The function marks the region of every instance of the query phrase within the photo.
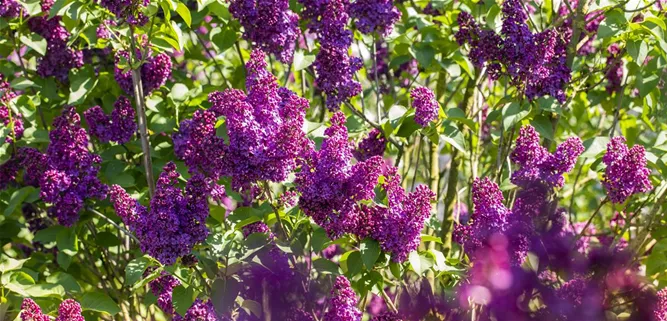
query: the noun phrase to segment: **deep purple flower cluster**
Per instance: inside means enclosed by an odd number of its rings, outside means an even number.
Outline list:
[[[24,10],[20,4],[17,1],[13,0],[4,0],[0,1],[0,17],[12,19],[12,18],[16,18],[20,16],[22,11]]]
[[[363,313],[356,307],[357,301],[356,295],[350,284],[349,280],[343,275],[337,277],[331,292],[331,297],[328,305],[328,309],[323,318],[324,321],[360,321]]]
[[[347,11],[350,3],[346,0],[330,0],[326,1],[314,0],[299,0],[306,8],[303,13],[303,17],[310,20],[310,28],[317,32],[320,42],[320,50],[317,55],[314,65],[317,74],[316,83],[317,87],[327,94],[326,105],[329,110],[334,111],[340,109],[340,104],[357,95],[362,91],[361,84],[353,79],[354,73],[362,68],[363,63],[359,57],[351,57],[348,52],[352,42],[352,32],[346,28],[349,18]]]
[[[46,167],[46,156],[34,148],[20,147],[17,151],[11,158],[0,166],[0,190],[5,189],[10,183],[15,181],[19,172],[23,169],[25,169],[23,176],[23,184],[38,187],[39,185],[39,181]]]
[[[424,127],[428,126],[429,123],[437,119],[439,106],[434,93],[429,88],[419,86],[412,89],[410,92],[411,99],[413,100],[412,105],[415,110],[415,122]]]
[[[110,26],[117,26],[117,23],[113,20],[105,20],[103,23],[98,26],[96,30],[96,34],[98,39],[110,39],[111,37],[111,31],[107,28]]]
[[[58,316],[54,319],[57,321],[85,321],[82,315],[81,316],[82,310],[80,304],[70,298],[61,303],[58,309]],[[50,317],[42,312],[41,308],[30,298],[25,298],[22,303],[20,317],[22,321],[49,321]]]
[[[154,257],[166,265],[173,264],[177,258],[189,254],[195,244],[202,242],[208,236],[208,229],[205,225],[205,221],[209,214],[208,199],[214,188],[214,182],[200,174],[193,175],[186,184],[185,193],[178,187],[178,179],[180,175],[176,170],[175,164],[170,162],[166,165],[157,182],[155,194],[151,200],[150,210],[148,210],[130,197],[119,185],[113,185],[110,192],[110,198],[118,215],[122,218],[125,224],[137,235],[142,251]]]
[[[298,24],[299,16],[289,9],[289,1],[285,0],[235,0],[230,3],[229,10],[235,18],[239,20],[244,29],[244,35],[247,40],[256,44],[261,50],[274,54],[282,63],[290,63],[292,59],[297,39],[301,34]]]
[[[567,43],[559,33],[550,29],[534,34],[529,30],[527,22],[528,17],[523,8],[520,0],[507,0],[502,3],[503,22],[501,30],[502,37],[491,30],[482,30],[469,13],[462,12],[457,19],[459,26],[459,30],[455,35],[457,42],[461,45],[467,43],[471,46],[469,56],[475,66],[487,65],[490,76],[495,80],[505,73],[510,78],[512,85],[517,86],[530,100],[545,95],[549,95],[563,102],[566,98],[564,89],[571,77],[569,68],[566,63],[566,49]]]
[[[623,77],[623,67],[624,63],[620,56],[621,52],[620,46],[616,42],[607,48],[608,55],[607,60],[607,72],[605,73],[605,77],[607,81],[606,91],[610,94],[614,92],[617,92],[621,89],[621,85]]]
[[[173,276],[164,272],[161,276],[149,282],[149,287],[151,291],[157,298],[157,304],[159,308],[169,315],[174,315],[175,311],[172,303],[173,289],[181,284],[179,280]]]
[[[5,80],[3,75],[0,73],[0,122],[5,126],[12,126],[13,134],[6,137],[4,142],[11,143],[14,138],[19,139],[23,137],[24,128],[21,114],[13,113],[9,105],[11,100],[16,97],[16,93],[11,88],[9,82]]]
[[[276,78],[267,70],[263,52],[255,50],[246,66],[247,74],[246,84],[248,95],[239,90],[229,89],[223,92],[215,92],[209,95],[209,101],[213,104],[210,110],[196,113],[193,119],[182,122],[180,133],[174,137],[176,153],[185,160],[191,171],[198,172],[200,167],[207,175],[220,176],[230,176],[235,189],[248,188],[258,181],[266,180],[279,182],[285,180],[296,166],[296,160],[310,148],[310,143],[302,129],[308,101],[297,96],[294,92],[278,86]],[[229,144],[224,144],[223,140],[215,136],[215,119],[220,116],[225,116]]]
[[[141,12],[143,8],[147,6],[151,2],[148,0],[99,0],[100,5],[108,10],[115,15],[118,19],[126,21],[130,24],[141,26],[148,22],[148,17]]]
[[[170,57],[166,53],[162,53],[155,56],[148,57],[143,64],[140,71],[143,91],[144,95],[149,95],[153,91],[164,85],[171,74],[172,70],[172,62]],[[134,96],[132,77],[132,71],[119,68],[118,64],[122,62],[128,63],[130,58],[128,51],[121,50],[116,53],[115,60],[116,64],[114,72],[114,76],[116,81],[127,95]],[[135,55],[135,59],[141,59],[140,55]],[[148,55],[151,55],[149,50]]]
[[[66,226],[70,226],[78,220],[78,213],[83,208],[85,199],[90,198],[102,199],[106,198],[107,186],[102,184],[97,177],[101,157],[88,151],[88,136],[85,130],[80,125],[80,117],[73,107],[66,107],[61,115],[54,120],[53,128],[49,134],[50,140],[45,159],[45,164],[29,164],[27,172],[39,171],[39,173],[31,173],[30,176],[34,178],[39,177],[40,194],[43,201],[52,204],[47,213],[58,219],[59,223]],[[37,157],[29,162],[34,162],[41,157]],[[30,153],[35,150],[26,150]]]
[[[359,161],[364,161],[372,157],[377,156],[383,156],[386,147],[387,141],[383,134],[379,130],[374,128],[369,132],[367,136],[360,141],[356,148],[353,152],[354,157]]]
[[[100,106],[95,106],[84,112],[84,116],[89,125],[90,134],[98,139],[102,142],[106,142],[113,141],[119,144],[127,143],[136,131],[137,127],[135,120],[135,112],[129,100],[125,96],[120,96],[114,104],[114,109],[110,116],[106,115]]]
[[[647,162],[644,147],[640,145],[636,145],[629,149],[625,143],[626,139],[621,136],[616,136],[607,144],[607,151],[602,161],[607,165],[602,183],[606,190],[609,198],[613,203],[623,203],[629,197],[637,193],[645,193],[653,187],[649,178],[650,171],[646,166]]]
[[[203,301],[200,299],[196,299],[192,306],[186,312],[185,316],[181,317],[177,315],[172,319],[175,321],[224,321],[217,316],[213,304],[211,300]]]
[[[351,16],[355,21],[357,27],[362,33],[369,34],[376,32],[381,36],[385,37],[389,35],[393,29],[393,25],[400,19],[401,15],[400,11],[396,8],[391,0],[357,0],[349,6],[349,12]]]
[[[42,77],[48,77],[53,76],[62,81],[66,81],[70,70],[76,68],[83,66],[83,52],[70,48],[67,44],[69,40],[70,34],[60,23],[62,18],[58,16],[49,19],[47,16],[32,17],[28,22],[30,30],[42,36],[47,42],[47,50],[45,56],[42,57],[37,68],[37,73]]]

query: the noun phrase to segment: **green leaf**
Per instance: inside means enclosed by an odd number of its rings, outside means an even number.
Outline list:
[[[65,228],[59,232],[56,239],[56,243],[59,250],[68,255],[73,256],[77,254],[78,250],[78,238],[74,228]]]
[[[432,260],[423,255],[421,255],[416,251],[414,251],[409,254],[408,259],[411,265],[413,270],[420,276],[426,271],[431,268],[433,264]]]
[[[303,50],[297,50],[294,55],[293,61],[294,71],[300,71],[305,69],[309,67],[315,60],[316,56],[311,54],[306,55]]]
[[[70,256],[61,251],[60,250],[57,254],[56,261],[61,268],[66,271],[67,271],[72,261],[72,256]]]
[[[95,243],[100,246],[105,247],[110,247],[117,246],[121,244],[121,242],[118,237],[114,234],[110,232],[106,231],[103,231],[98,233],[95,239]]]
[[[177,101],[181,102],[185,101],[188,97],[189,90],[187,86],[181,83],[177,83],[172,86],[169,96],[175,101]]]
[[[319,258],[313,261],[313,268],[320,273],[327,274],[327,273],[335,275],[337,275],[341,274],[340,270],[337,264],[327,259],[323,258]]]
[[[401,265],[398,263],[392,261],[389,265],[390,269],[391,272],[394,277],[398,279],[401,279]]]
[[[447,120],[443,122],[442,126],[444,129],[444,133],[440,137],[455,148],[463,153],[467,152],[466,151],[466,143],[465,138],[462,132],[451,122]]]
[[[20,206],[24,201],[35,189],[35,188],[31,186],[27,186],[13,192],[10,198],[7,206],[4,211],[4,215],[7,216],[11,215],[18,208],[20,208]]]
[[[84,295],[80,302],[82,309],[85,310],[107,313],[113,316],[121,311],[117,303],[113,301],[110,297],[103,293],[99,292],[92,292],[84,294]]]
[[[189,27],[191,27],[191,24],[192,20],[190,11],[187,6],[183,3],[179,2],[176,9],[177,12],[181,17],[187,25]]]
[[[422,243],[427,242],[435,242],[441,244],[442,244],[442,239],[439,237],[431,235],[425,234],[421,234],[421,241]]]
[[[67,4],[69,0],[56,0],[51,7],[51,8],[49,11],[49,18],[52,18],[56,16],[63,7]]]
[[[92,69],[88,68],[84,68],[75,72],[71,72],[70,79],[71,83],[70,88],[70,94],[68,100],[68,104],[75,105],[82,104],[88,94],[94,89],[98,82],[98,78],[93,75]]]
[[[355,250],[351,251],[348,251],[341,256],[340,263],[342,270],[348,275],[355,275],[361,272],[363,265],[360,252]]]
[[[16,270],[20,269],[23,265],[28,259],[24,259],[18,260],[5,256],[4,255],[0,261],[0,273],[4,273],[9,271]]]
[[[81,288],[76,279],[71,275],[67,273],[61,272],[57,272],[51,275],[46,278],[46,281],[51,284],[58,284],[62,286],[68,292],[80,292]]]
[[[46,54],[47,44],[45,39],[39,35],[35,33],[31,33],[28,35],[21,35],[19,39],[21,42],[37,52],[38,53],[43,56]]]
[[[195,301],[196,295],[192,287],[185,288],[184,286],[180,285],[173,289],[172,300],[175,309],[177,313],[181,315],[185,315],[187,311],[192,305]]]
[[[109,183],[114,184],[120,185],[120,186],[125,188],[135,186],[136,182],[134,178],[131,174],[127,173],[120,173],[120,174],[109,176]]]
[[[56,225],[48,227],[45,229],[41,230],[36,233],[34,238],[33,241],[42,242],[40,243],[46,244],[57,241],[56,240],[57,236],[61,231],[65,229],[65,227],[60,225]]]
[[[518,102],[513,102],[508,105],[505,105],[502,110],[502,117],[503,129],[507,130],[511,129],[514,125],[518,123],[530,113],[530,105],[526,104],[520,106]]]
[[[28,16],[32,16],[40,13],[41,11],[41,1],[39,0],[16,0],[25,8],[24,13],[27,13]]]
[[[553,128],[551,120],[547,117],[543,115],[537,115],[531,122],[531,124],[541,136],[546,138],[552,141],[554,140],[553,133]]]
[[[28,88],[40,88],[42,87],[37,84],[36,84],[31,80],[27,79],[23,77],[18,77],[13,80],[12,80],[10,84],[12,88],[20,90],[24,90]]]
[[[140,280],[144,272],[148,266],[150,261],[148,257],[140,257],[136,258],[129,262],[125,269],[125,285],[127,286],[135,284],[136,282]]]
[[[414,55],[415,59],[419,62],[419,65],[425,68],[429,68],[435,56],[436,51],[431,45],[421,42],[419,42],[412,46],[412,50],[414,50]]]
[[[606,150],[606,146],[610,139],[604,135],[600,137],[595,137],[588,139],[583,142],[584,148],[584,152],[579,156],[585,158],[594,158],[602,152]]]
[[[24,286],[18,283],[11,283],[6,286],[6,288],[22,296],[27,297],[31,297],[40,298],[47,297],[62,298],[65,294],[65,290],[61,285],[57,284],[38,284],[34,285]]]
[[[241,306],[245,311],[246,309],[246,313],[250,312],[258,318],[262,317],[262,305],[259,303],[255,301],[251,300],[244,300],[241,305]]]
[[[176,22],[172,20],[170,26],[169,24],[172,38],[176,40],[179,46],[174,48],[182,51],[184,47],[184,44],[185,40],[181,29]]]
[[[379,257],[381,251],[379,243],[375,240],[370,238],[365,238],[360,245],[360,251],[362,260],[367,270],[371,270]]]
[[[311,241],[312,250],[317,253],[321,252],[327,245],[331,240],[330,239],[327,235],[325,230],[321,228],[317,227],[314,227],[312,236]]]
[[[236,31],[229,29],[214,28],[210,34],[210,38],[212,42],[215,46],[218,53],[222,54],[228,49],[232,47],[238,39],[238,35],[237,35]]]

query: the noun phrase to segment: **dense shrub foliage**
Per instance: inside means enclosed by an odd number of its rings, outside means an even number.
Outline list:
[[[667,4],[662,0],[489,0],[485,1],[295,0],[0,0],[0,321],[168,320],[185,321],[396,321],[447,320],[494,321],[667,320],[667,93]]]

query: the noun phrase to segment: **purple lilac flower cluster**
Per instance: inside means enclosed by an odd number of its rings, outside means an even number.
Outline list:
[[[16,98],[16,93],[11,88],[9,82],[5,80],[3,75],[0,73],[0,121],[5,127],[12,125],[13,134],[6,137],[4,142],[11,143],[15,139],[19,139],[23,137],[24,128],[21,114],[13,113],[9,105],[12,99]]]
[[[181,284],[179,280],[173,276],[164,272],[161,276],[149,282],[149,287],[151,291],[157,298],[157,304],[159,308],[169,315],[175,315],[175,310],[172,303],[173,289]]]
[[[382,157],[386,148],[387,140],[379,129],[373,128],[368,134],[368,135],[361,140],[357,146],[357,148],[353,151],[353,155],[357,161],[362,162],[372,157],[377,156]]]
[[[564,89],[571,77],[569,68],[566,63],[566,49],[567,43],[559,33],[550,29],[534,34],[529,30],[527,22],[528,17],[523,8],[520,0],[508,0],[503,2],[502,7],[503,21],[501,31],[502,37],[491,30],[483,30],[469,13],[461,12],[458,17],[459,30],[455,36],[459,46],[467,43],[471,46],[469,56],[475,66],[487,66],[491,78],[496,80],[503,74],[509,76],[512,85],[516,86],[531,100],[545,95],[549,95],[563,102],[566,97]]]
[[[67,299],[61,303],[58,309],[58,316],[54,319],[57,321],[85,321],[82,315],[82,309],[79,303],[71,299]],[[22,321],[47,321],[51,320],[49,316],[43,313],[40,307],[30,298],[25,298],[22,303],[20,317]]]
[[[97,27],[96,31],[96,35],[98,39],[110,39],[111,37],[111,32],[108,28],[109,26],[113,26],[113,27],[117,26],[117,23],[113,20],[105,20]]]
[[[180,131],[174,138],[176,154],[185,160],[191,172],[203,172],[215,178],[222,176],[230,176],[235,189],[248,188],[257,181],[267,180],[280,182],[286,179],[288,174],[296,168],[296,160],[310,148],[310,143],[302,129],[308,101],[297,96],[294,92],[278,86],[276,78],[266,70],[267,65],[262,52],[256,49],[246,65],[247,73],[246,81],[247,95],[240,90],[230,89],[223,92],[214,92],[208,96],[212,106],[208,111],[197,112],[192,120],[186,120],[181,123]],[[227,146],[223,140],[215,135],[215,119],[220,116],[225,116],[229,142]]]
[[[400,11],[396,8],[391,0],[357,0],[349,6],[349,12],[351,16],[355,21],[357,27],[362,33],[369,34],[376,32],[381,36],[385,37],[389,35],[393,29],[393,25],[400,19],[401,15]]]
[[[164,85],[171,74],[172,70],[172,61],[168,54],[162,53],[155,56],[150,56],[150,50],[146,53],[149,57],[145,60],[140,69],[142,85],[144,95],[149,95],[153,91]],[[132,77],[132,71],[119,68],[118,64],[123,63],[127,64],[130,59],[129,52],[121,50],[116,53],[115,59],[116,67],[115,65],[114,76],[116,81],[127,95],[134,96]],[[141,55],[137,54],[134,59],[141,59]]]
[[[66,81],[70,70],[76,68],[83,66],[83,52],[70,48],[68,45],[70,34],[60,23],[62,18],[58,16],[49,19],[48,16],[40,16],[34,17],[28,20],[28,25],[31,31],[36,33],[43,37],[47,42],[47,50],[45,56],[42,57],[37,68],[37,73],[42,77],[48,77],[53,76],[62,81]]]
[[[33,183],[37,177],[41,190],[40,195],[43,201],[53,204],[48,211],[50,215],[58,219],[59,224],[70,226],[78,220],[78,213],[84,207],[84,202],[87,198],[106,199],[107,186],[102,184],[97,177],[101,157],[88,151],[88,136],[85,130],[80,125],[80,117],[73,107],[65,107],[61,116],[54,120],[53,128],[49,134],[50,142],[45,157],[39,155],[35,149],[27,149],[23,152],[32,157],[25,158],[26,171],[30,179],[25,183]]]
[[[356,307],[357,301],[356,295],[350,284],[349,280],[343,275],[337,277],[331,292],[331,297],[328,305],[328,309],[324,316],[324,321],[360,321],[363,313]]]
[[[667,321],[667,289],[663,289],[659,291],[658,290],[657,295],[658,299],[656,305],[656,307],[654,311],[654,316],[656,320],[657,321]]]
[[[148,17],[141,12],[150,2],[150,0],[99,0],[100,5],[108,10],[116,16],[122,22],[123,20],[133,25],[142,26],[148,22]]]
[[[353,79],[354,73],[362,68],[363,62],[359,57],[352,57],[347,53],[352,42],[352,32],[346,28],[349,19],[348,10],[349,4],[348,0],[330,0],[326,1],[314,0],[299,0],[306,8],[303,13],[304,18],[310,19],[310,29],[316,31],[320,40],[320,50],[317,55],[314,64],[317,76],[315,85],[326,94],[326,105],[329,110],[334,111],[339,109],[341,104],[362,91],[361,84]]]
[[[203,301],[200,299],[196,299],[192,306],[187,310],[186,315],[182,317],[176,314],[173,319],[175,321],[223,321],[223,319],[217,316],[213,304],[211,300]]]
[[[235,18],[239,20],[244,29],[244,35],[247,40],[255,43],[261,50],[274,54],[282,63],[290,63],[292,59],[297,39],[301,34],[298,24],[299,16],[289,9],[289,1],[285,0],[235,0],[230,3],[229,10]]]
[[[383,250],[392,254],[392,259],[399,262],[404,261],[408,253],[418,246],[420,232],[430,213],[430,202],[435,196],[427,187],[421,186],[407,196],[400,184],[400,176],[396,172],[396,168],[385,164],[381,156],[375,156],[351,165],[353,147],[349,143],[344,115],[338,111],[331,118],[331,126],[324,131],[326,136],[319,151],[312,150],[304,159],[301,170],[296,176],[297,189],[301,194],[299,201],[300,208],[318,224],[323,227],[332,238],[337,238],[346,233],[352,233],[361,238],[370,237],[378,240]],[[379,187],[387,193],[388,207],[359,204],[364,200],[372,200],[375,196],[375,189],[380,175],[386,176],[385,182]]]
[[[106,142],[113,141],[119,144],[127,143],[137,130],[137,126],[135,122],[135,112],[128,98],[121,95],[114,104],[114,109],[110,116],[106,115],[100,106],[95,106],[84,112],[84,116],[89,126],[90,134],[98,139],[102,142]]]
[[[16,18],[20,16],[22,11],[24,10],[20,4],[17,1],[13,0],[2,0],[4,1],[0,1],[0,17],[12,19],[12,18]]]
[[[178,187],[178,179],[180,175],[176,170],[176,164],[169,162],[164,168],[157,182],[155,194],[151,200],[150,211],[131,198],[119,185],[113,185],[110,192],[110,198],[118,215],[122,218],[125,224],[137,235],[142,251],[154,257],[166,265],[173,264],[177,258],[189,254],[195,244],[202,242],[208,236],[208,228],[204,225],[209,213],[208,198],[214,187],[214,182],[200,174],[193,175],[186,184],[185,193]]]
[[[410,92],[411,99],[413,100],[412,105],[415,110],[415,122],[424,127],[428,126],[429,123],[437,119],[439,106],[434,93],[429,88],[419,86],[412,89]]]
[[[0,190],[6,188],[10,183],[15,182],[18,175],[21,170],[24,169],[23,180],[23,184],[38,187],[39,185],[39,181],[43,174],[47,165],[46,156],[34,148],[21,147],[17,149],[16,154],[11,158],[0,166]]]
[[[647,192],[653,187],[649,178],[650,171],[646,166],[647,162],[644,147],[640,145],[635,145],[629,149],[625,143],[626,139],[621,136],[616,136],[607,144],[607,151],[602,160],[607,165],[602,183],[606,190],[609,198],[613,203],[623,203],[628,198],[634,194]]]
[[[624,62],[621,58],[621,49],[619,44],[615,43],[610,45],[607,49],[608,54],[607,59],[607,72],[605,73],[605,77],[607,81],[606,91],[610,94],[620,91],[624,72],[623,69]]]

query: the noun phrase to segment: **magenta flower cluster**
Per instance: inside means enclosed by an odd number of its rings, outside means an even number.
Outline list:
[[[113,185],[110,192],[110,198],[118,215],[122,218],[125,224],[137,235],[142,251],[154,257],[166,265],[172,265],[178,258],[190,253],[194,245],[203,241],[208,236],[208,229],[204,223],[209,213],[208,198],[214,188],[214,182],[200,174],[193,175],[188,181],[184,193],[178,185],[178,179],[180,175],[176,170],[176,164],[169,162],[164,168],[157,182],[155,194],[151,200],[150,211],[134,200],[119,185]]]
[[[356,307],[357,303],[357,298],[355,293],[351,286],[349,280],[343,275],[337,277],[331,292],[331,296],[328,303],[328,308],[324,316],[324,320],[329,321],[360,321],[363,313]]]
[[[387,140],[379,129],[373,128],[368,134],[368,135],[361,140],[357,146],[357,148],[353,151],[353,155],[357,161],[362,162],[372,157],[377,156],[383,156],[386,146]]]
[[[424,128],[431,122],[437,119],[439,106],[434,93],[429,88],[419,86],[414,88],[410,92],[410,96],[412,100],[412,105],[415,111],[414,121]]]
[[[203,172],[215,178],[225,175],[232,178],[232,185],[237,189],[248,189],[253,184],[259,181],[284,181],[296,166],[296,159],[310,148],[310,143],[302,129],[308,101],[299,97],[293,92],[278,85],[275,77],[266,70],[267,65],[263,51],[255,50],[246,66],[247,74],[246,84],[247,94],[240,90],[230,89],[223,92],[214,92],[208,96],[212,106],[208,111],[198,111],[191,120],[182,121],[179,133],[173,136],[176,154],[184,160],[192,172]],[[224,116],[229,140],[228,144],[215,134],[215,121],[218,116]]]
[[[337,112],[331,117],[331,126],[324,131],[326,136],[319,151],[312,150],[304,159],[301,169],[296,176],[295,183],[301,195],[299,202],[300,208],[326,230],[330,237],[335,239],[346,233],[352,233],[361,238],[370,237],[377,239],[384,251],[392,254],[392,259],[399,262],[404,261],[408,253],[416,248],[419,243],[419,234],[430,212],[430,202],[435,196],[427,187],[421,186],[407,196],[400,184],[400,177],[396,172],[396,168],[385,164],[381,156],[375,156],[351,165],[353,146],[349,143],[344,114]],[[388,206],[366,205],[359,202],[374,199],[376,186],[381,175],[385,176],[385,181],[380,187],[387,194]]]
[[[213,303],[211,300],[204,301],[200,299],[196,299],[195,301],[183,317],[175,315],[173,319],[175,321],[222,321],[224,320],[218,317],[214,308]]]
[[[602,160],[607,165],[602,183],[606,190],[609,199],[614,203],[623,203],[628,198],[634,194],[647,192],[653,187],[649,178],[650,171],[646,166],[647,162],[644,147],[640,145],[636,145],[629,149],[625,143],[626,139],[621,136],[616,136],[607,144],[607,151]]]
[[[9,105],[12,99],[16,97],[16,93],[11,89],[9,82],[4,79],[4,76],[0,74],[0,122],[7,127],[12,126],[13,134],[6,137],[4,142],[11,143],[15,139],[19,139],[23,137],[24,128],[21,114],[12,112],[12,111]]]
[[[357,0],[349,6],[349,12],[351,16],[355,21],[356,26],[361,33],[369,34],[376,32],[381,36],[385,37],[389,35],[393,29],[393,25],[400,19],[401,15],[400,11],[396,8],[391,0]]]
[[[81,315],[82,309],[79,303],[71,299],[67,299],[61,303],[58,309],[58,315],[55,319],[55,321],[85,321],[84,317]],[[51,321],[50,317],[42,312],[41,308],[30,298],[25,298],[22,303],[20,317],[22,321]]]
[[[114,104],[114,109],[110,116],[104,113],[103,109],[99,106],[95,106],[84,112],[84,116],[89,126],[89,130],[91,135],[97,138],[102,142],[106,142],[113,141],[119,144],[127,143],[137,130],[137,126],[135,122],[135,112],[128,98],[120,96]]]
[[[172,62],[170,57],[166,53],[162,53],[155,56],[150,56],[150,49],[147,54],[149,56],[141,66],[140,71],[143,91],[144,95],[150,95],[150,93],[162,86],[170,76],[172,71]],[[128,51],[121,50],[116,53],[115,60],[116,65],[114,71],[114,76],[116,81],[124,92],[130,96],[134,96],[134,92],[132,78],[132,71],[119,68],[118,64],[121,63],[129,64],[130,58]],[[141,59],[141,55],[137,54],[134,59]]]
[[[141,26],[148,22],[148,17],[141,12],[150,2],[150,0],[99,0],[100,5],[108,10],[116,16],[121,22],[124,21],[128,22],[129,24]]]
[[[84,65],[83,52],[70,48],[68,45],[70,34],[61,23],[61,17],[57,16],[49,19],[48,16],[33,17],[28,21],[28,25],[31,31],[36,33],[43,37],[47,42],[47,50],[45,55],[40,60],[37,69],[38,76],[47,77],[53,76],[62,81],[66,81],[70,70],[74,68],[78,68]]]
[[[282,63],[290,63],[292,59],[297,39],[301,34],[298,24],[299,19],[298,15],[289,9],[289,1],[285,0],[235,0],[230,3],[229,10],[235,18],[239,20],[244,29],[244,37],[250,42],[254,42],[258,48],[266,52],[274,54]]]
[[[353,79],[355,72],[361,69],[364,63],[357,57],[351,57],[348,52],[352,42],[352,32],[346,28],[349,18],[348,12],[349,4],[348,0],[331,0],[327,1],[315,0],[299,0],[305,7],[303,14],[304,18],[310,19],[310,28],[317,32],[320,42],[320,50],[317,55],[314,64],[316,75],[316,86],[326,94],[326,105],[329,110],[334,111],[339,109],[340,105],[361,92],[361,84]]]
[[[606,91],[610,94],[614,92],[619,92],[621,89],[621,85],[624,73],[623,68],[624,63],[620,56],[621,52],[622,52],[619,44],[615,43],[610,45],[607,49],[608,54],[606,63],[608,68],[605,74],[605,78],[607,79]]]
[[[502,8],[503,21],[500,36],[491,30],[483,30],[469,13],[461,12],[458,17],[459,30],[455,36],[459,45],[470,44],[469,57],[475,66],[487,66],[490,77],[495,80],[499,79],[501,75],[508,75],[512,85],[516,86],[531,100],[548,94],[561,102],[565,101],[566,95],[564,90],[571,77],[569,68],[566,63],[566,46],[570,39],[564,39],[556,30],[548,29],[539,33],[533,33],[529,30],[527,22],[528,16],[519,0],[503,1]]]

